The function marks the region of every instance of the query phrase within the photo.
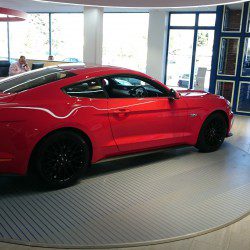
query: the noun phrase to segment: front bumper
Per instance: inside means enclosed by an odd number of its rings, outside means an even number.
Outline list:
[[[231,131],[232,128],[234,123],[235,118],[233,112],[230,110],[228,114],[229,123],[228,126],[229,124],[227,135],[226,137],[230,137],[234,135],[233,134]]]

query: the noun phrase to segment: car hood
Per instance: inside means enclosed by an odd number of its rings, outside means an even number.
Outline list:
[[[183,90],[177,90],[177,91],[181,96],[186,97],[199,97],[203,96],[212,95],[209,93],[204,91],[198,90],[185,90],[181,89]]]

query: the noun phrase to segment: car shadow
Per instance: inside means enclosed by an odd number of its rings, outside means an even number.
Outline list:
[[[87,171],[84,176],[79,179],[78,183],[74,183],[75,186],[86,179],[96,178],[96,177],[127,170],[137,168],[143,168],[145,165],[154,164],[172,159],[179,155],[184,156],[191,154],[197,151],[194,147],[185,147],[184,148],[172,149],[167,149],[162,151],[156,152],[148,153],[144,155],[131,156],[127,158],[117,159],[104,162],[97,163],[92,165]],[[56,189],[49,188],[43,185],[38,178],[34,175],[30,176],[0,176],[0,199],[10,195],[18,196],[27,194],[48,192],[56,190]]]

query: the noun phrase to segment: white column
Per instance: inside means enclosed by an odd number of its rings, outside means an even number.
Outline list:
[[[166,50],[166,45],[167,31],[169,15],[167,12],[163,11],[156,10],[152,10],[149,14],[149,18],[148,41],[147,64],[146,72],[149,75],[155,78],[160,81],[164,81],[164,75],[166,64],[165,66]]]
[[[84,52],[83,59],[84,63],[89,64],[101,64],[102,62],[102,52],[103,30],[103,8],[95,7],[86,7],[88,6],[84,7]]]

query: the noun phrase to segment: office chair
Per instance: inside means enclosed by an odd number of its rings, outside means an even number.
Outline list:
[[[1,62],[0,60],[0,77],[6,77],[10,74],[9,73],[10,62],[6,60],[2,60]]]

